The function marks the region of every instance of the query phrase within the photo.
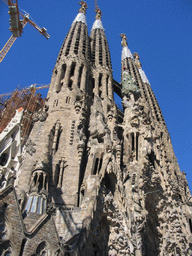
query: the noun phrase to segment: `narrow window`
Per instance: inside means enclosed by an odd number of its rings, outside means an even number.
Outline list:
[[[62,67],[62,72],[61,81],[65,76],[66,68],[66,64],[63,64]]]
[[[78,52],[80,38],[81,30],[81,24],[79,24],[79,27],[77,33],[75,45],[74,49],[74,53],[77,54]]]
[[[37,202],[38,197],[36,196],[34,196],[34,197],[31,208],[31,212],[36,212]]]
[[[0,164],[1,166],[5,166],[7,162],[8,158],[8,154],[4,153],[2,153],[0,157]]]
[[[107,74],[106,83],[106,94],[108,97],[108,84],[109,76]]]
[[[28,239],[24,238],[21,245],[21,248],[19,256],[22,256],[23,254],[24,248],[27,240]],[[10,254],[3,254],[7,256],[10,255],[12,254]]]
[[[190,231],[192,234],[192,222],[190,218],[189,221]]]
[[[66,57],[69,53],[70,49],[70,48],[72,41],[72,40],[74,33],[77,23],[76,23],[73,28],[69,39],[67,44],[67,48],[65,54]]]
[[[86,49],[86,26],[84,29],[84,35],[83,39],[84,37],[83,42],[83,47],[82,51],[83,55],[85,55]]]
[[[46,200],[47,199],[43,198],[42,210],[42,214],[44,214],[46,209]]]
[[[99,87],[103,86],[102,85],[101,80],[102,82],[102,74],[100,72],[99,77]]]
[[[70,97],[68,95],[66,98],[66,103],[69,104],[70,102]]]
[[[70,77],[74,76],[74,74],[76,63],[74,62],[72,62],[71,68]]]
[[[100,159],[99,167],[99,171],[97,172],[100,172],[102,166],[103,158]]]
[[[83,70],[84,66],[85,65],[81,65],[79,72],[78,83],[78,88],[80,88],[81,80]]]
[[[93,42],[92,55],[92,62],[95,63],[95,55],[96,41],[96,28],[94,31]]]
[[[93,175],[96,175],[98,166],[99,158],[96,158],[94,169]]]
[[[31,196],[29,196],[25,210],[28,212],[29,211],[30,211],[32,201],[33,197]]]
[[[108,41],[104,40],[105,47],[106,57],[106,63],[109,68],[109,59],[108,52],[109,52],[108,49],[107,42]]]
[[[95,84],[95,80],[96,79],[92,78],[92,86],[94,92]]]
[[[99,34],[99,64],[102,65],[103,65],[102,52],[102,45],[101,34]]]
[[[38,197],[37,208],[36,212],[40,214],[41,214],[41,207],[43,198],[42,197]]]
[[[38,191],[41,191],[43,187],[43,173],[41,173],[38,181]]]
[[[72,87],[73,81],[70,79],[69,81],[68,88],[71,89]]]
[[[135,183],[136,175],[134,172],[132,179],[132,185],[136,184]]]
[[[75,124],[75,120],[72,121],[70,136],[70,140],[69,144],[72,145],[73,145],[74,134]]]
[[[56,107],[58,104],[58,99],[55,99],[53,105],[53,107]]]
[[[139,133],[137,133],[136,136],[136,159],[138,162],[138,155],[139,149],[138,148],[139,142],[138,144],[139,140]]]
[[[135,147],[134,146],[135,142],[134,141],[134,133],[131,133],[132,145],[132,151],[134,151]]]

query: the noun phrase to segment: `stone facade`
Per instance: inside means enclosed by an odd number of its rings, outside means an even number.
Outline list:
[[[192,255],[192,201],[185,174],[181,172],[177,163],[164,119],[157,101],[145,73],[142,69],[138,53],[132,54],[128,47],[126,35],[121,33],[122,43],[122,80],[120,84],[113,80],[109,48],[101,19],[101,10],[96,9],[96,18],[89,38],[85,15],[87,7],[85,2],[81,1],[81,7],[63,43],[53,71],[50,87],[44,109],[34,115],[34,126],[24,148],[17,170],[7,168],[5,159],[0,155],[1,164],[0,175],[1,182],[0,195],[0,255],[36,256],[35,255],[77,255],[81,256],[88,255],[92,256],[101,255],[106,256],[129,255],[142,256]],[[123,113],[117,108],[113,96],[114,91],[122,98]],[[13,177],[7,178],[6,173],[11,171],[17,174]]]

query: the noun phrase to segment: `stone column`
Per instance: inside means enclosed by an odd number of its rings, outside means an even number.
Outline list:
[[[79,76],[80,66],[78,65],[76,65],[74,75],[73,83],[73,87],[76,88],[78,87],[78,82]]]
[[[108,96],[110,100],[113,100],[113,93],[112,82],[112,78],[110,75],[108,82]]]
[[[85,90],[86,80],[86,74],[87,72],[84,66],[83,68],[81,78],[80,84],[80,88],[83,92]]]
[[[55,91],[58,93],[61,89],[61,79],[63,72],[62,67],[61,67],[56,77],[55,82]]]
[[[63,84],[64,82],[64,86],[62,87],[67,88],[68,87],[70,75],[71,67],[71,65],[67,65],[66,72],[64,80]]]
[[[94,91],[95,95],[99,96],[99,79],[98,74],[95,78],[95,86]]]
[[[102,76],[102,82],[101,80],[102,88],[102,94],[103,98],[106,98],[107,96],[106,92],[107,90],[106,86],[107,86],[106,82],[107,76],[108,75],[104,74]]]

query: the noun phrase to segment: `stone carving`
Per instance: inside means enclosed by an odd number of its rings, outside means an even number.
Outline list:
[[[141,64],[139,60],[140,58],[138,53],[134,53],[133,56],[135,59],[135,63],[138,68],[141,68]]]
[[[81,105],[81,114],[79,118],[79,121],[77,125],[77,130],[78,138],[77,143],[78,143],[77,147],[78,151],[78,157],[80,163],[85,147],[86,142],[87,140],[87,136],[86,138],[85,132],[87,128],[86,122],[87,118],[87,106],[85,104],[79,103],[77,104]],[[78,111],[80,111],[80,107],[79,109]],[[79,102],[78,100],[77,102]],[[77,113],[77,111],[75,112]]]
[[[76,101],[75,104],[75,110],[77,114],[80,112],[82,106],[82,102],[78,101]]]
[[[114,200],[112,193],[104,187],[101,189],[103,189],[102,193],[104,194],[104,208],[103,210],[106,215],[107,213],[107,219],[109,223],[110,229],[110,233],[108,245],[109,251],[108,250],[108,255],[134,255],[134,247],[132,242],[127,232],[126,231],[126,227],[123,220],[124,219],[121,212],[118,208]]]
[[[34,113],[32,118],[33,122],[35,122],[39,121],[43,122],[47,119],[48,113],[47,114],[48,108],[48,106],[46,105],[44,105],[43,109],[41,109],[37,112]]]
[[[15,170],[8,167],[1,167],[0,170],[0,191],[3,191],[11,182],[13,185],[13,181],[15,178]]]
[[[52,215],[56,213],[56,209],[53,203],[51,202],[47,204],[46,213],[50,215]]]
[[[79,3],[81,6],[80,10],[79,8],[79,13],[81,13],[85,14],[86,12],[86,10],[88,7],[85,1],[80,1],[80,3]]]
[[[127,47],[128,46],[127,39],[126,35],[123,33],[121,33],[120,36],[122,39],[121,43],[122,47]]]
[[[35,154],[36,151],[36,145],[33,141],[32,143],[32,140],[28,140],[26,144],[25,145],[25,151],[32,156],[34,152]]]
[[[109,132],[105,119],[103,112],[102,104],[100,99],[95,94],[94,101],[92,108],[92,111],[90,119],[89,129],[90,133],[90,140],[91,144],[99,143],[104,141],[104,136]]]
[[[95,11],[96,13],[96,15],[95,19],[97,20],[101,20],[102,13],[100,9],[97,7]]]
[[[121,81],[122,87],[121,92],[123,97],[125,96],[129,99],[131,94],[133,94],[136,101],[139,97],[140,97],[141,93],[135,82],[131,76],[128,70],[124,70],[122,74],[122,80],[121,78],[122,83]]]

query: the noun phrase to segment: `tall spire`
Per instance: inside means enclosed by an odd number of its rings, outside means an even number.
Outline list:
[[[93,72],[94,87],[93,91],[95,95],[99,96],[102,99],[106,98],[113,99],[112,77],[112,71],[110,55],[109,49],[103,26],[101,19],[102,13],[96,4],[95,12],[96,12],[95,22],[93,24],[90,37],[91,39],[91,52],[92,56]]]
[[[144,83],[146,83],[150,84],[148,79],[143,69],[142,68],[141,62],[139,61],[140,59],[139,54],[135,52],[133,55],[134,59],[135,59],[135,63],[137,67],[140,74],[141,78]]]
[[[101,10],[97,7],[96,6],[95,13],[96,11],[95,22],[93,24],[91,31],[95,29],[102,29],[104,32],[104,28],[101,20],[102,13]]]
[[[71,90],[76,87],[84,91],[87,84],[87,80],[85,79],[89,61],[91,56],[90,43],[88,35],[87,24],[85,14],[88,7],[85,1],[81,1],[79,4],[81,5],[79,12],[73,22],[61,48],[54,70],[52,78],[52,84],[58,94],[62,89],[65,90],[64,88],[68,88]]]
[[[79,4],[81,5],[81,9],[80,7],[79,12],[73,22],[73,23],[77,22],[81,22],[86,24],[87,25],[85,14],[86,14],[86,9],[88,9],[88,7],[85,1],[81,1]]]
[[[132,55],[130,49],[128,47],[127,38],[125,34],[123,33],[119,36],[123,39],[122,40],[121,44],[123,48],[122,51],[122,59],[121,57],[122,61],[126,58],[131,57],[132,59]]]

